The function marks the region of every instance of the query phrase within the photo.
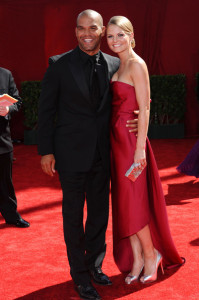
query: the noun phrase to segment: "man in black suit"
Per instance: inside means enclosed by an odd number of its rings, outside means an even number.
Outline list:
[[[77,20],[76,35],[78,42],[78,47],[66,53],[50,58],[50,66],[45,74],[42,85],[42,90],[40,98],[38,131],[39,135],[39,152],[42,156],[41,165],[44,172],[52,176],[55,171],[55,164],[59,174],[63,195],[63,213],[64,235],[70,267],[70,272],[80,297],[87,299],[100,299],[99,295],[90,282],[90,278],[99,284],[106,285],[112,284],[109,278],[102,272],[101,268],[106,249],[105,236],[108,221],[109,207],[109,191],[110,173],[109,122],[111,106],[111,94],[109,88],[109,83],[112,76],[117,70],[119,66],[119,59],[106,54],[100,51],[100,42],[105,33],[105,29],[101,15],[94,10],[86,10],[79,14]],[[87,205],[87,218],[84,230],[83,223],[83,209],[86,198]]]
[[[8,94],[14,98],[18,100],[18,102],[10,106],[4,106],[0,104],[0,211],[7,224],[12,224],[20,228],[29,227],[30,225],[27,221],[23,220],[20,215],[17,211],[17,201],[12,181],[12,169],[13,151],[13,147],[10,133],[9,120],[11,119],[11,115],[19,110],[22,102],[17,89],[12,75],[10,71],[4,68],[0,68],[0,95],[4,94]]]

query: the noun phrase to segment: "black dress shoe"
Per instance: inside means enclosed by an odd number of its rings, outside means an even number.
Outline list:
[[[101,285],[112,285],[112,283],[108,277],[108,276],[103,273],[101,269],[101,267],[95,267],[89,270],[90,274],[94,282]]]
[[[95,288],[89,283],[90,284],[84,285],[75,285],[75,289],[78,293],[81,299],[85,299],[100,300],[101,298]]]
[[[25,228],[30,226],[30,223],[29,223],[23,219],[21,218],[13,222],[6,221],[7,224],[11,224],[16,226],[17,227],[21,228]]]

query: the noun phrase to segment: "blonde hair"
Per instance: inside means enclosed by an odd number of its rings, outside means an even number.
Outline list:
[[[122,29],[125,33],[129,34],[134,33],[133,26],[129,19],[123,16],[115,16],[111,18],[108,23],[107,27],[112,24],[112,25],[116,25]],[[133,49],[135,46],[135,39],[133,38],[131,42],[131,45]]]

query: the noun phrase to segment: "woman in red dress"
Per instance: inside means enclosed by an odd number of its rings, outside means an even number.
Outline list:
[[[111,127],[111,172],[113,223],[113,252],[115,261],[117,265],[122,272],[130,272],[125,279],[126,284],[130,284],[139,279],[143,283],[148,283],[156,280],[159,266],[163,267],[181,265],[183,262],[176,249],[172,239],[169,227],[164,197],[157,167],[150,144],[147,137],[150,107],[150,92],[149,77],[146,64],[133,50],[135,44],[133,28],[131,22],[125,17],[117,16],[110,19],[107,28],[107,40],[109,48],[119,56],[121,62],[118,71],[113,75],[111,83],[113,93]],[[125,173],[134,162],[139,164],[138,169],[143,169],[141,174],[133,183],[129,178],[125,177]],[[126,125],[126,121],[136,117],[133,112],[139,109],[138,124],[138,134],[130,133]],[[143,269],[143,275],[141,275]]]

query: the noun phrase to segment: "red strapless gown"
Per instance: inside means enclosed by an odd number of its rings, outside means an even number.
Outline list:
[[[183,262],[176,249],[172,239],[169,227],[165,201],[156,162],[148,138],[146,144],[146,148],[147,166],[135,182],[132,182],[124,175],[134,161],[134,155],[136,144],[136,137],[134,133],[129,133],[126,123],[127,120],[135,118],[133,111],[138,109],[134,87],[122,82],[116,81],[111,83],[113,95],[112,106],[111,129],[111,182],[113,225],[113,251],[114,259],[121,272],[130,272],[133,262],[133,257],[130,244],[128,237],[136,233],[148,224],[150,228],[153,242],[155,247],[163,256],[163,262],[165,267],[181,265]]]

